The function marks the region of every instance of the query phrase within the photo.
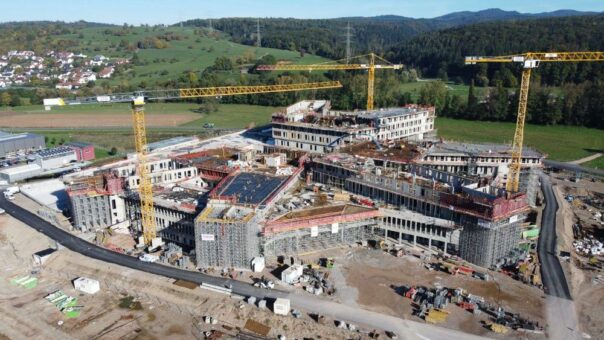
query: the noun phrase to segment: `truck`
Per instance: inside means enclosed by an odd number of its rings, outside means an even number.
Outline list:
[[[155,262],[159,260],[159,257],[155,255],[147,254],[146,253],[140,256],[139,255],[139,260],[143,262],[151,262],[151,263]]]
[[[4,195],[7,196],[11,196],[15,194],[20,192],[19,187],[17,186],[13,186],[6,188],[4,191]]]

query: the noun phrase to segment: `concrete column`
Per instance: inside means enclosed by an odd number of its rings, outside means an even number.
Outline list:
[[[400,245],[402,242],[402,232],[399,232],[398,244]]]
[[[429,240],[428,244],[428,248],[431,249],[432,238],[428,237],[428,242]]]
[[[444,241],[444,253],[447,254],[447,245],[448,245],[447,241]]]
[[[417,236],[415,235],[413,235],[413,243],[415,247],[416,245],[416,240]]]

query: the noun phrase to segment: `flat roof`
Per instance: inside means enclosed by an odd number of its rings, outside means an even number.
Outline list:
[[[430,110],[427,108],[418,108],[403,107],[399,108],[386,108],[378,110],[368,111],[362,111],[356,114],[360,117],[368,119],[382,118],[395,116],[408,115],[413,114],[420,113]]]
[[[272,176],[267,174],[251,172],[241,172],[231,177],[227,178],[226,182],[221,186],[217,192],[217,195],[222,196],[235,196],[238,203],[247,204],[258,205],[262,203],[282,184],[286,181],[288,177],[284,177]]]
[[[63,145],[70,146],[78,147],[82,148],[94,145],[90,143],[80,142],[69,142]]]
[[[190,136],[178,136],[180,137],[175,137],[147,144],[149,150],[151,151],[168,147],[175,146],[182,143],[196,141],[198,137]]]
[[[23,133],[13,134],[2,131],[0,131],[0,142],[8,141],[18,139],[38,138],[42,138],[42,136],[40,135],[29,133]]]
[[[50,158],[62,156],[74,153],[74,151],[70,148],[65,146],[61,146],[55,148],[38,151],[37,153],[40,157],[45,158]]]
[[[428,155],[435,154],[475,154],[478,156],[492,156],[511,157],[511,146],[502,144],[473,144],[454,142],[445,142],[433,145],[432,147],[428,149]],[[529,147],[523,147],[522,153],[524,157],[544,157],[544,155],[536,150]]]
[[[41,170],[41,167],[37,164],[33,163],[29,163],[29,164],[10,167],[0,170],[0,173],[3,173],[12,176],[24,173],[27,173],[32,171]]]

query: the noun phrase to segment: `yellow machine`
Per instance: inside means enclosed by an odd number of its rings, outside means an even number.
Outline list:
[[[529,52],[514,55],[486,57],[482,56],[469,56],[465,58],[465,64],[488,63],[522,63],[523,69],[520,90],[516,127],[511,151],[512,157],[507,180],[506,189],[512,192],[517,192],[519,188],[519,181],[522,157],[522,151],[524,135],[524,129],[530,82],[531,70],[538,67],[541,62],[573,62],[604,61],[604,52]]]
[[[144,106],[147,101],[220,96],[269,93],[325,89],[339,88],[343,86],[337,81],[306,83],[275,85],[235,86],[160,90],[138,91],[134,93],[123,93],[71,99],[54,98],[44,99],[44,104],[47,110],[54,106],[109,103],[131,103],[132,107],[133,125],[135,144],[138,160],[138,171],[140,180],[139,191],[141,206],[141,222],[143,238],[146,245],[151,245],[156,236],[156,226],[153,205],[152,184],[146,160],[147,154],[147,140],[146,136]]]
[[[334,61],[320,64],[300,65],[279,64],[273,65],[259,65],[256,70],[269,71],[311,71],[316,70],[320,71],[337,70],[368,70],[367,99],[367,110],[373,110],[374,106],[374,94],[375,72],[376,69],[402,69],[404,65],[398,64],[393,64],[386,60],[372,53],[369,54],[357,56],[350,59],[354,59],[368,57],[370,63],[366,64],[348,64],[336,63],[339,61]],[[386,64],[375,64],[376,57]]]

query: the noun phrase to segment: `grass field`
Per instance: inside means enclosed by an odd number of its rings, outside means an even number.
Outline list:
[[[604,149],[604,132],[600,130],[581,127],[559,126],[541,126],[528,124],[525,128],[525,145],[535,148],[549,155],[548,158],[561,161],[569,161],[579,159]],[[515,128],[515,123],[457,120],[446,118],[437,118],[436,125],[439,135],[446,139],[464,142],[487,142],[511,144]],[[592,161],[598,165],[601,159]],[[593,166],[590,162],[583,165]]]
[[[583,166],[599,169],[604,169],[604,156],[602,156],[594,160],[581,164]]]
[[[72,40],[77,44],[69,49],[92,56],[100,54],[110,57],[131,57],[133,52],[119,46],[122,41],[135,45],[139,41],[165,34],[169,32],[182,36],[183,40],[172,40],[168,42],[168,47],[161,49],[150,48],[138,50],[139,59],[147,64],[134,67],[132,72],[111,78],[110,85],[125,82],[136,85],[143,80],[150,84],[159,81],[175,79],[186,71],[200,71],[213,64],[215,59],[220,56],[226,56],[235,59],[246,54],[258,58],[271,53],[279,60],[287,60],[300,64],[306,64],[326,61],[326,59],[316,56],[307,54],[302,58],[298,52],[267,48],[258,48],[234,43],[221,36],[213,37],[196,35],[193,27],[181,27],[157,28],[154,32],[152,28],[146,29],[142,27],[129,28],[129,33],[121,36],[103,33],[106,29],[118,30],[122,28],[95,27],[82,29],[73,34],[62,35],[52,38],[59,39]],[[238,74],[239,70],[232,71]],[[84,37],[79,37],[80,33]]]

